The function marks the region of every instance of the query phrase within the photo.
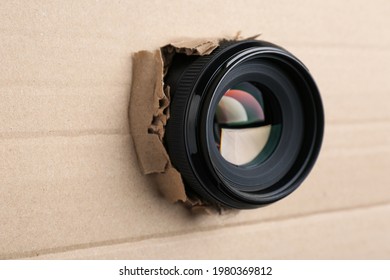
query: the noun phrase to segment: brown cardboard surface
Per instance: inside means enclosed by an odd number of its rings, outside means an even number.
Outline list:
[[[84,249],[68,252],[44,255],[35,259],[98,259],[104,259],[108,258],[117,259],[296,259],[297,253],[300,259],[388,259],[390,255],[390,236],[386,233],[390,232],[390,224],[387,219],[390,214],[390,206],[379,205],[362,209],[352,209],[338,213],[329,213],[297,217],[280,222],[267,222],[241,225],[240,228],[235,227],[220,229],[209,229],[205,231],[164,237],[148,241],[141,241],[134,243],[126,243],[119,245],[104,246],[97,248]],[[263,236],[262,241],[253,246],[252,240],[256,240],[257,236]],[[371,237],[381,241],[381,246],[372,246],[373,241]],[[377,226],[381,227],[375,233],[371,233],[371,228]],[[335,250],[340,251],[335,258]],[[317,240],[320,235],[321,241]],[[205,243],[205,246],[198,246]]]
[[[213,216],[191,217],[178,205],[172,205],[154,193],[155,185],[149,180],[140,174],[130,137],[125,135],[105,135],[74,137],[53,137],[33,139],[14,139],[2,140],[0,152],[7,161],[1,161],[0,175],[2,179],[2,195],[0,199],[0,218],[2,225],[0,240],[9,241],[0,243],[0,258],[11,258],[36,255],[44,255],[49,252],[55,252],[142,240],[152,240],[157,237],[171,236],[175,234],[202,231],[211,228],[236,227],[240,228],[242,224],[276,220],[277,224],[280,219],[320,212],[334,212],[346,208],[357,208],[369,205],[388,202],[390,198],[388,187],[390,183],[390,177],[386,175],[390,167],[389,132],[389,124],[379,123],[368,128],[366,123],[347,126],[341,124],[328,126],[323,155],[319,160],[312,174],[294,196],[288,198],[282,203],[252,211],[242,211],[235,216]],[[371,144],[373,139],[378,139],[374,150]],[[263,235],[252,241],[263,242]],[[35,157],[30,157],[33,150]],[[335,256],[343,252],[337,251]],[[242,243],[237,239],[237,245]]]
[[[390,109],[390,65],[389,0],[345,2],[335,1],[274,1],[270,4],[263,1],[185,1],[102,1],[97,2],[87,1],[4,1],[0,10],[0,133],[0,258],[49,257],[48,253],[67,253],[70,258],[104,258],[167,257],[168,252],[177,257],[204,257],[201,252],[210,251],[209,257],[222,258],[242,257],[255,258],[385,258],[388,253],[385,241],[390,234],[386,221],[390,199]],[[268,207],[251,211],[241,211],[234,216],[190,215],[179,205],[169,203],[157,193],[154,179],[141,174],[129,129],[128,109],[132,80],[132,65],[131,54],[143,49],[154,50],[178,37],[223,37],[241,29],[246,36],[262,30],[265,39],[284,46],[306,64],[318,83],[324,102],[327,121],[324,146],[317,164],[307,180],[290,198]],[[92,250],[92,254],[76,254],[81,249]],[[293,217],[311,215],[310,221]],[[356,209],[356,214],[346,215],[347,209]],[[381,204],[374,212],[368,208]]]
[[[161,54],[159,51],[152,52],[144,51],[136,53],[133,57],[133,66],[132,91],[129,112],[131,134],[136,148],[137,156],[143,174],[160,173],[165,171],[170,163],[169,158],[161,142],[163,136],[162,127],[166,122],[167,116],[161,116],[163,109],[159,107],[160,100],[163,101],[167,98],[164,94],[163,89],[163,68]]]

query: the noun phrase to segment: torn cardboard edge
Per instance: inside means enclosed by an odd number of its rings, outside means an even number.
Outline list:
[[[240,33],[233,37],[188,39],[168,44],[155,51],[147,51],[143,50],[133,54],[133,72],[129,111],[130,131],[135,148],[139,165],[142,173],[153,178],[158,186],[161,193],[172,203],[181,202],[194,213],[221,214],[234,212],[233,209],[223,207],[219,205],[213,205],[196,197],[188,197],[185,190],[185,186],[180,174],[172,165],[168,154],[163,143],[166,122],[169,118],[170,91],[169,86],[164,84],[164,78],[168,71],[173,58],[176,53],[201,56],[209,54],[218,47],[221,41],[225,41],[255,39],[260,35],[253,36],[249,38],[241,38]]]

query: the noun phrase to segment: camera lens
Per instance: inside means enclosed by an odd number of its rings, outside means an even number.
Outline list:
[[[254,208],[272,203],[288,195],[298,187],[309,173],[318,155],[322,141],[324,125],[323,110],[319,92],[312,77],[305,66],[293,55],[280,47],[264,41],[247,40],[236,42],[223,42],[212,54],[205,56],[188,56],[181,54],[175,55],[165,80],[171,89],[170,118],[167,123],[166,129],[165,144],[172,162],[181,174],[189,196],[195,195],[211,203],[236,208]]]

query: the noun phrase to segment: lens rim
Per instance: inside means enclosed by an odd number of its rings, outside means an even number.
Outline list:
[[[312,77],[304,65],[292,55],[280,47],[264,41],[250,41],[233,42],[222,46],[211,55],[195,59],[183,73],[174,75],[180,78],[175,82],[171,107],[177,110],[171,110],[171,117],[167,125],[167,148],[173,164],[180,172],[187,187],[187,192],[194,192],[212,202],[235,208],[252,208],[262,206],[276,201],[288,195],[298,187],[310,171],[318,155],[322,142],[324,123],[322,104],[319,92]],[[242,60],[249,59],[259,55],[263,58],[267,57],[279,62],[290,69],[292,80],[298,79],[301,89],[305,91],[306,98],[302,103],[304,113],[305,127],[302,146],[293,165],[283,178],[269,187],[256,193],[235,187],[216,172],[215,163],[211,159],[209,153],[208,135],[206,125],[209,121],[207,108],[221,79],[228,68],[234,69]]]

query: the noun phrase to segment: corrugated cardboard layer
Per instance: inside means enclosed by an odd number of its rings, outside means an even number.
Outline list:
[[[386,202],[390,201],[389,176],[383,176],[388,172],[390,164],[390,150],[385,140],[389,130],[387,125],[367,131],[364,125],[359,129],[343,130],[342,125],[337,129],[328,128],[328,139],[336,139],[338,133],[343,133],[345,141],[338,141],[327,140],[324,152],[312,174],[301,188],[293,195],[284,201],[265,208],[251,211],[242,211],[236,216],[223,218],[213,217],[191,218],[186,211],[177,205],[172,205],[157,194],[151,181],[145,178],[139,173],[134,153],[128,148],[132,145],[128,136],[88,136],[65,138],[61,137],[3,140],[0,148],[0,152],[7,161],[1,163],[0,174],[3,183],[0,205],[0,218],[2,225],[0,240],[9,241],[0,243],[1,258],[29,256],[35,254],[74,248],[82,248],[152,236],[167,235],[179,231],[195,231],[212,226],[239,225],[244,222],[260,221],[300,214],[341,209]],[[382,141],[375,149],[370,148],[371,137],[359,137],[366,133]],[[19,169],[11,168],[18,165]],[[350,143],[355,143],[349,149]],[[34,157],[30,156],[34,150]]]
[[[97,2],[81,1],[68,2],[60,1],[4,1],[0,10],[0,151],[0,258],[31,256],[48,252],[59,252],[81,248],[95,248],[101,258],[112,258],[116,255],[96,247],[152,237],[173,236],[168,249],[184,254],[213,248],[216,257],[243,256],[307,258],[318,258],[314,251],[290,250],[292,245],[300,246],[297,235],[313,229],[299,219],[294,228],[281,219],[293,215],[323,212],[335,212],[330,218],[338,223],[326,223],[310,236],[310,244],[325,257],[379,257],[386,253],[383,234],[390,234],[386,226],[387,210],[381,209],[373,213],[364,208],[357,218],[350,219],[337,210],[390,202],[389,162],[390,46],[389,20],[390,4],[388,0],[345,2],[335,1],[277,1],[269,2],[249,0],[235,2],[217,1],[173,1],[101,1]],[[282,202],[263,209],[242,212],[234,217],[219,218],[215,217],[190,218],[184,209],[171,204],[158,195],[153,182],[140,174],[128,129],[128,105],[131,81],[131,53],[143,49],[154,49],[178,37],[222,37],[233,33],[241,29],[244,36],[262,31],[264,39],[280,44],[298,56],[309,68],[319,85],[324,100],[327,122],[324,149],[312,174],[298,191]],[[215,239],[232,234],[231,247],[211,247],[211,241],[200,243],[195,240],[209,236],[196,233],[211,227],[218,227],[220,232]],[[123,249],[127,252],[147,252],[151,256],[163,256],[164,243],[158,238],[140,249],[132,243]],[[260,232],[243,224],[273,219]],[[251,255],[252,248],[264,248],[266,242],[271,242],[271,249],[262,251],[263,255]],[[193,241],[172,235],[177,232],[186,233],[195,232]],[[356,236],[358,241],[371,240],[359,245],[344,238],[344,234],[352,239]],[[349,224],[352,230],[338,231],[336,226]],[[366,227],[359,226],[366,218],[375,220]],[[289,246],[282,246],[277,237],[282,234]],[[315,215],[313,222],[323,222]]]
[[[309,4],[303,0],[292,3],[286,0],[279,0],[271,5],[265,5],[265,1],[249,0],[226,4],[226,1],[218,0],[211,2],[190,0],[185,3],[178,0],[166,2],[154,1],[145,3],[138,1],[112,3],[108,0],[103,0],[93,4],[89,1],[80,1],[69,3],[58,1],[45,2],[33,1],[29,6],[22,0],[4,2],[0,14],[0,23],[3,29],[3,34],[13,34],[43,41],[56,41],[60,47],[62,42],[72,42],[75,50],[85,46],[92,48],[108,47],[114,49],[124,46],[129,46],[134,50],[144,49],[150,46],[159,47],[167,38],[198,35],[200,37],[211,37],[217,35],[226,35],[235,30],[242,30],[249,34],[255,34],[266,27],[267,38],[277,42],[287,41],[304,45],[313,44],[320,46],[324,44],[331,47],[359,45],[372,47],[385,46],[390,44],[387,26],[390,8],[387,0],[376,0],[369,4],[364,0],[356,0],[354,5],[347,3],[340,5],[338,0],[322,1],[315,1]],[[75,51],[71,54],[75,57],[79,54]],[[95,44],[97,40],[106,44]],[[90,56],[95,57],[91,51]]]
[[[293,218],[277,222],[251,223],[243,224],[238,227],[233,227],[213,229],[209,228],[202,232],[190,233],[132,242],[119,245],[105,246],[94,248],[54,254],[45,255],[37,258],[56,259],[104,259],[108,258],[117,259],[297,259],[362,259],[389,259],[390,255],[390,225],[387,218],[390,214],[390,205],[380,205],[361,209],[353,209],[336,213],[327,213]],[[376,239],[380,241],[380,246],[376,246]],[[253,240],[259,240],[254,247]],[[372,228],[378,229],[373,233]]]
[[[90,81],[95,75],[101,77],[108,68],[108,72],[116,71],[117,84],[102,80],[93,80],[92,85],[89,81],[82,83],[79,77],[64,74],[62,80],[58,79],[53,80],[49,73],[41,73],[48,67],[65,74],[74,62],[69,62],[65,69],[57,69],[49,65],[42,65],[37,58],[31,59],[36,71],[31,73],[28,68],[19,69],[20,73],[27,80],[12,82],[10,74],[20,62],[13,57],[14,63],[10,61],[4,74],[1,78],[0,127],[0,135],[12,137],[14,135],[40,135],[69,133],[95,134],[128,133],[129,129],[128,116],[128,111],[131,71],[131,66],[125,67],[126,63],[131,63],[130,55],[125,48],[121,51],[113,49],[108,51],[116,53],[125,60],[130,60],[120,64],[96,66],[95,73],[88,70],[89,76],[85,78]],[[390,82],[388,78],[390,71],[390,63],[382,63],[390,60],[390,51],[377,51],[348,48],[336,49],[332,48],[306,47],[292,45],[289,49],[306,63],[315,77],[321,90],[325,108],[327,121],[338,122],[348,122],[372,119],[377,120],[390,120],[387,100],[390,89]],[[19,50],[34,58],[37,53],[31,53],[26,49]],[[79,54],[87,60],[90,58],[86,50]],[[59,46],[51,45],[42,47],[49,50]],[[65,51],[71,42],[64,45]],[[40,72],[43,80],[38,80]],[[71,59],[72,54],[65,55]],[[54,62],[60,58],[53,57]],[[128,75],[125,80],[124,74]]]
[[[156,50],[155,52],[142,51],[135,53],[133,57],[133,72],[132,95],[129,110],[130,126],[140,168],[143,174],[157,173],[161,173],[165,171],[170,163],[168,154],[161,142],[163,135],[159,136],[155,130],[151,131],[153,119],[158,116],[158,112],[161,111],[159,106],[160,102],[168,98],[164,95],[163,88],[163,64],[160,52]],[[160,120],[161,126],[165,125],[167,116],[163,115],[164,119]]]

